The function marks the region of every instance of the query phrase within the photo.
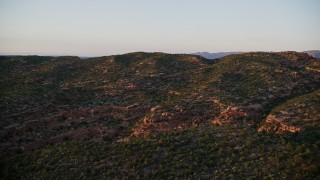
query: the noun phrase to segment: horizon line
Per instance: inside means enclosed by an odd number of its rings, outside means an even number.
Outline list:
[[[175,54],[187,54],[206,53],[214,54],[217,53],[241,53],[260,52],[283,52],[301,52],[316,51],[320,51],[320,50],[313,49],[311,50],[297,51],[293,50],[289,50],[273,51],[265,51],[261,50],[253,51],[217,51],[213,52],[207,51],[197,51],[189,53],[174,53],[170,52],[152,51],[136,51],[121,53],[110,54],[92,55],[77,55],[73,53],[67,54],[61,54],[43,53],[29,53],[31,54],[23,53],[0,53],[0,56],[46,56],[55,57],[68,56],[87,57],[96,57],[107,56],[122,55],[127,54],[140,52],[147,53],[156,53]]]

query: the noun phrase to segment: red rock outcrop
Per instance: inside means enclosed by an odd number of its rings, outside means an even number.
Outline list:
[[[229,107],[223,111],[222,111],[218,117],[211,121],[212,124],[218,124],[220,125],[234,123],[249,123],[254,122],[261,121],[263,114],[263,109],[262,105],[258,104],[251,104],[253,105],[245,106],[239,106]]]
[[[272,115],[269,115],[266,119],[265,125],[261,126],[258,130],[258,132],[274,132],[278,134],[282,134],[285,132],[290,132],[292,133],[299,132],[302,130],[301,127],[297,127],[290,125],[284,123],[284,119],[278,118]]]

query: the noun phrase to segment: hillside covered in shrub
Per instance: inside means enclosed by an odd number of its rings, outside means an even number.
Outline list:
[[[137,52],[122,55],[108,56],[85,59],[70,56],[60,57],[26,56],[0,56],[0,145],[1,177],[6,178],[14,177],[23,179],[66,178],[135,178],[139,177],[144,179],[185,177],[209,179],[214,178],[239,178],[243,179],[259,177],[309,179],[319,177],[319,150],[320,98],[320,81],[319,60],[305,53],[289,52],[270,53],[256,52],[231,55],[218,59],[210,60],[194,55]]]

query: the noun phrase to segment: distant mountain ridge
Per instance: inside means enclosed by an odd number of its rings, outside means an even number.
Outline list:
[[[198,55],[208,59],[215,59],[223,57],[228,55],[235,54],[240,54],[243,52],[219,52],[215,53],[203,52],[198,52],[194,53],[191,54],[195,55]]]
[[[319,58],[320,58],[320,50],[310,50],[308,51],[303,51],[303,52],[308,54],[312,56],[312,57]]]
[[[208,59],[214,59],[221,58],[225,56],[235,54],[240,54],[245,52],[220,52],[214,53],[206,52],[202,52],[190,53],[193,55],[198,55]],[[306,53],[313,57],[318,58],[320,58],[320,50],[310,50],[306,51],[303,51],[301,52]]]

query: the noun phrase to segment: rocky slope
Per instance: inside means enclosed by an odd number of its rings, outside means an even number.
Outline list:
[[[314,92],[296,97],[289,100],[280,105],[272,110],[272,111],[267,117],[265,122],[259,129],[259,131],[268,131],[266,132],[274,131],[277,133],[282,133],[287,131],[290,132],[298,132],[303,130],[309,127],[313,127],[320,124],[320,90],[313,91]]]

